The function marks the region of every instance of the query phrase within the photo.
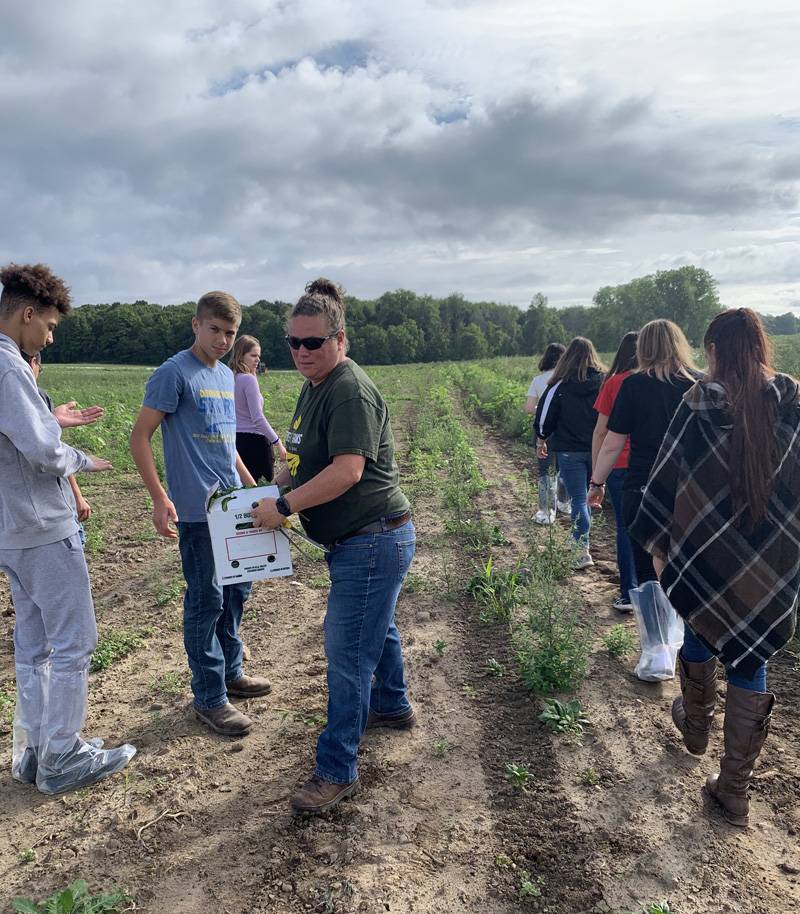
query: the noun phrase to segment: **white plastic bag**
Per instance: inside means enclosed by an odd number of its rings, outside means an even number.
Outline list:
[[[682,621],[675,611],[658,582],[652,581],[629,591],[639,632],[642,653],[634,671],[639,679],[652,682],[668,680],[674,678],[678,651],[683,643],[684,631]]]

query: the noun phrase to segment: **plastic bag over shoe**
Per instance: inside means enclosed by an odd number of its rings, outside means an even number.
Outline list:
[[[675,611],[659,583],[655,581],[649,581],[629,591],[640,636],[641,656],[634,670],[635,675],[640,679],[646,681],[661,681],[674,678],[678,651],[683,643],[684,631],[682,621]]]
[[[121,770],[136,753],[135,746],[126,744],[114,749],[101,749],[102,741],[86,741],[79,735],[85,720],[88,701],[88,670],[76,671],[62,671],[50,669],[42,714],[36,785],[41,792],[49,794],[60,793],[89,785]]]
[[[12,775],[15,779],[24,783],[34,784],[36,779],[38,751],[40,740],[40,726],[43,716],[45,696],[47,692],[50,670],[49,662],[33,665],[16,664],[15,668],[17,688],[13,727],[12,750]]]

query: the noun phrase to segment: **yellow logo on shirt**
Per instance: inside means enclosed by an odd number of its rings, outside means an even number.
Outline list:
[[[299,428],[301,422],[302,416],[303,415],[299,415],[295,421],[293,422],[292,427],[295,431]]]
[[[300,455],[289,452],[288,451],[286,461],[291,476],[295,477],[299,468],[300,462]]]

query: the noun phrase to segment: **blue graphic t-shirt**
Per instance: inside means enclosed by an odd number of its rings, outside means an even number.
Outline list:
[[[202,522],[206,520],[205,506],[208,490],[217,483],[224,487],[241,486],[236,467],[236,428],[233,372],[219,361],[213,369],[204,364],[191,350],[184,350],[164,362],[151,376],[147,383],[143,405],[166,413],[161,425],[168,492],[181,522]]]

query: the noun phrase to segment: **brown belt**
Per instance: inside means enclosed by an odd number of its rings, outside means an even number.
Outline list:
[[[411,511],[407,511],[400,515],[381,518],[377,521],[341,537],[332,543],[328,545],[328,549],[353,537],[368,534],[386,532],[401,526],[413,519]]]

